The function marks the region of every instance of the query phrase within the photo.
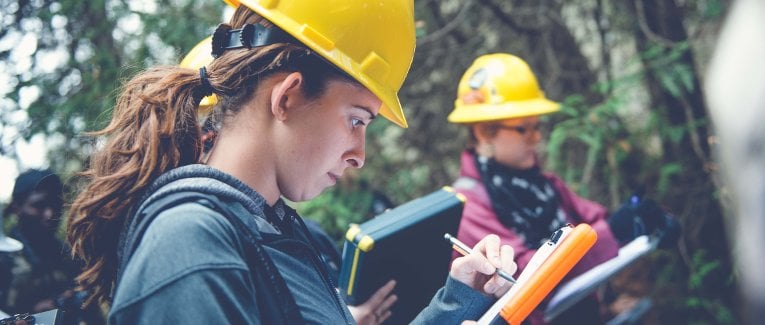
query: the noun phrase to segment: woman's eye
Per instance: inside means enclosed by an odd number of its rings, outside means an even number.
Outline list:
[[[353,118],[352,119],[352,125],[353,127],[357,127],[365,125],[365,124],[361,119]]]

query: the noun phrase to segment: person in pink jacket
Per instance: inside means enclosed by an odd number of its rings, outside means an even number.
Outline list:
[[[611,231],[607,219],[607,209],[601,205],[578,196],[567,187],[562,180],[553,174],[541,171],[536,149],[542,138],[539,116],[559,111],[559,104],[547,99],[539,88],[536,78],[526,62],[510,54],[498,53],[478,57],[465,73],[459,84],[455,108],[448,118],[450,122],[469,126],[471,142],[462,154],[460,175],[453,187],[467,197],[457,237],[471,247],[487,234],[497,234],[504,243],[514,247],[519,274],[539,247],[556,229],[569,223],[574,224],[587,223],[595,229],[599,238],[594,246],[562,281],[576,276],[617,255],[619,243]],[[557,319],[579,324],[592,324],[603,323],[597,299],[594,294]],[[544,324],[540,307],[527,318],[533,324]]]

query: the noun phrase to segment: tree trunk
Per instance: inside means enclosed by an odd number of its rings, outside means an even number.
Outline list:
[[[700,271],[696,269],[698,262],[693,261],[691,254],[705,249],[709,260],[718,260],[722,265],[724,275],[731,269],[731,259],[724,229],[722,207],[715,193],[716,189],[710,169],[710,157],[708,118],[700,81],[696,74],[693,54],[687,46],[688,36],[683,25],[683,13],[673,0],[635,0],[627,2],[634,15],[634,30],[638,52],[646,69],[645,79],[650,98],[651,110],[661,115],[671,129],[686,129],[678,139],[662,135],[661,142],[665,162],[678,163],[682,168],[672,179],[665,201],[672,212],[680,219],[685,237],[681,241],[680,250],[691,276]],[[722,288],[697,288],[697,294],[711,294],[729,302],[735,298],[735,287],[726,283]],[[665,67],[688,66],[690,77],[666,71]],[[659,131],[664,135],[668,133],[666,129]],[[671,312],[666,310],[661,313]]]

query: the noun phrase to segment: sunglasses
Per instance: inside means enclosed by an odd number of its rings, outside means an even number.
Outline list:
[[[514,131],[521,135],[527,135],[527,133],[533,134],[541,131],[541,123],[536,123],[532,125],[512,125],[498,124],[495,126],[499,129],[502,129]]]

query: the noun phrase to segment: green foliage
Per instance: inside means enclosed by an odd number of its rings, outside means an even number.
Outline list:
[[[682,97],[694,90],[695,71],[682,61],[682,57],[689,49],[688,42],[680,42],[668,51],[659,46],[653,46],[640,55],[641,61],[633,60],[625,69],[626,73],[613,80],[594,85],[593,90],[604,94],[603,100],[594,104],[587,102],[584,96],[577,94],[568,97],[563,101],[561,113],[551,118],[555,126],[550,133],[546,148],[548,168],[558,172],[582,195],[597,198],[610,197],[610,202],[621,202],[626,195],[637,187],[645,186],[656,191],[662,197],[673,185],[672,178],[682,172],[683,162],[666,160],[663,154],[665,141],[677,145],[692,131],[707,124],[705,119],[697,119],[685,124],[673,125],[659,109],[637,113],[634,101],[636,89],[640,89],[649,73],[659,77],[660,88],[675,97]],[[591,192],[598,183],[606,183],[603,188],[618,189],[607,193],[603,190]],[[628,184],[620,184],[623,179]]]
[[[710,280],[710,276],[718,276],[719,274],[712,273],[721,269],[721,263],[715,260],[709,261],[704,250],[694,253],[692,260],[692,269],[696,271],[688,278],[689,289],[694,290],[702,289],[706,286],[704,282]],[[716,279],[712,279],[714,282]]]
[[[550,133],[546,147],[547,155],[546,163],[548,168],[557,172],[581,195],[593,197],[603,196],[605,193],[590,193],[591,184],[603,175],[613,175],[619,172],[618,166],[608,166],[607,156],[612,155],[618,165],[630,158],[633,148],[645,140],[637,136],[630,137],[631,128],[636,129],[638,125],[626,125],[621,115],[625,109],[631,79],[626,78],[609,84],[601,83],[594,88],[612,93],[603,102],[594,105],[587,103],[582,95],[573,95],[566,98],[562,104],[561,113],[551,118],[555,126]],[[609,177],[607,181],[618,182],[618,177]],[[621,197],[614,197],[614,202],[621,201]]]
[[[683,123],[669,120],[668,110],[677,107],[664,107],[664,102],[653,100],[635,104],[636,89],[647,87],[683,101],[699,90],[694,86],[697,78],[694,70],[683,58],[690,49],[685,41],[671,48],[652,46],[624,69],[625,73],[608,82],[597,84],[592,89],[604,95],[603,100],[592,104],[579,95],[569,96],[563,103],[562,113],[550,118],[556,127],[550,133],[546,148],[548,168],[558,173],[581,195],[602,202],[618,203],[635,188],[646,188],[646,194],[660,202],[665,202],[678,211],[695,211],[693,207],[700,201],[713,201],[718,199],[713,192],[702,192],[699,182],[690,181],[708,177],[690,165],[694,155],[690,148],[683,147],[691,133],[707,126],[707,119],[703,117],[687,120]],[[683,260],[674,252],[664,252],[665,256],[654,262],[659,280],[655,285],[658,313],[662,323],[706,324],[736,324],[736,316],[731,304],[731,292],[735,291],[735,282],[731,275],[728,256],[710,254],[722,243],[696,238],[691,248],[695,253],[690,261]],[[694,225],[710,221],[711,216],[719,216],[720,211],[704,210],[699,213],[677,215],[685,229],[700,229]],[[646,86],[645,81],[652,78],[658,83]],[[640,114],[635,112],[635,105],[642,106]]]
[[[3,116],[0,127],[19,130],[19,138],[28,140],[36,134],[72,139],[49,149],[65,159],[51,160],[51,167],[67,174],[78,170],[85,158],[82,154],[91,143],[78,141],[83,132],[101,129],[106,125],[121,81],[128,78],[148,64],[174,64],[182,54],[211,32],[220,19],[220,12],[225,5],[218,0],[196,1],[189,0],[148,2],[126,1],[109,2],[101,0],[84,1],[70,0],[52,1],[18,1],[14,5],[6,1],[1,4],[14,11],[3,11],[0,17],[0,38],[7,42],[16,33],[35,35],[36,45],[28,56],[30,67],[15,69],[27,58],[14,52],[20,47],[0,48],[0,55],[6,68],[3,72],[9,79],[11,90],[3,96],[14,100],[0,103],[0,112]],[[39,90],[39,96],[26,107],[20,106],[21,93],[31,89]],[[0,154],[14,156],[14,139],[4,140],[0,134]],[[5,117],[24,110],[28,117],[26,121],[15,123]]]
[[[656,306],[654,312],[656,319],[656,323],[667,324],[737,324],[735,314],[725,294],[733,284],[734,280],[724,261],[713,257],[704,249],[693,252],[688,261],[684,261],[676,251],[660,250],[654,252],[647,257],[650,264],[656,266],[649,278],[654,278],[655,283],[649,295],[654,301]],[[687,267],[680,267],[684,262],[688,262]]]
[[[730,1],[716,0],[696,0],[689,3],[696,7],[696,11],[701,19],[716,19],[722,17],[725,12],[726,6]]]
[[[312,200],[298,204],[294,204],[296,209],[302,216],[317,221],[330,236],[341,241],[349,225],[353,223],[360,223],[370,218],[371,205],[374,194],[359,183],[351,182],[350,184],[340,185],[320,195]]]
[[[732,309],[724,303],[724,297],[719,296],[721,291],[734,282],[731,274],[719,259],[710,258],[706,250],[699,250],[693,254],[688,275],[684,295],[674,299],[682,300],[676,305],[681,305],[687,318],[683,323],[708,324],[736,324],[736,320]]]
[[[659,195],[666,194],[672,184],[671,181],[671,177],[681,172],[682,168],[681,164],[675,163],[669,163],[660,167],[659,174],[659,179],[657,187]]]

